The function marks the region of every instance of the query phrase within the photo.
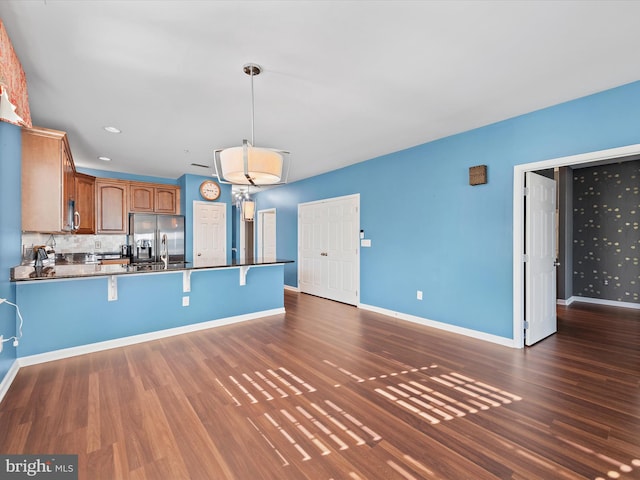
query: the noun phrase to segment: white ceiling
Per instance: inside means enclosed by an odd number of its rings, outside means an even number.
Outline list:
[[[26,73],[34,125],[67,131],[77,166],[172,178],[187,174],[211,173],[190,163],[211,164],[213,149],[237,145],[250,136],[250,79],[241,71],[245,62],[259,63],[265,71],[255,79],[255,145],[290,150],[293,161],[290,182],[640,79],[639,1],[346,1],[41,1],[0,0],[0,14]],[[122,129],[121,135],[108,134],[102,127],[112,125]],[[112,162],[99,161],[98,156],[112,157]]]

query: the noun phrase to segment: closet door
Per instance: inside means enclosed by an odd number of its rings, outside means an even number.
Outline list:
[[[359,195],[353,195],[299,205],[299,231],[298,235],[299,255],[299,268],[298,275],[300,291],[349,304],[355,305],[359,304]]]

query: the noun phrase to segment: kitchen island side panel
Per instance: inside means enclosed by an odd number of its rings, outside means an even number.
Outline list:
[[[17,353],[18,358],[173,328],[276,309],[284,308],[284,270],[282,264],[250,268],[246,276],[246,285],[240,285],[240,268],[205,270],[193,270],[190,277],[190,292],[183,293],[183,272],[117,276],[117,301],[108,301],[108,277],[55,281],[17,282],[16,297],[24,319],[23,334]],[[182,307],[183,296],[189,296],[189,306]]]

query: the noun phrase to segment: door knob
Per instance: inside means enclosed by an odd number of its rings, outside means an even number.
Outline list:
[[[197,256],[201,256],[201,253],[198,253]]]
[[[556,259],[553,264],[555,268],[556,267],[557,267],[561,265],[558,259]]]

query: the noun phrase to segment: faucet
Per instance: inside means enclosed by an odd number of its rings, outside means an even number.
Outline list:
[[[162,236],[161,243],[161,249],[160,258],[164,264],[164,269],[168,269],[168,253],[167,238],[167,234],[163,234]]]

